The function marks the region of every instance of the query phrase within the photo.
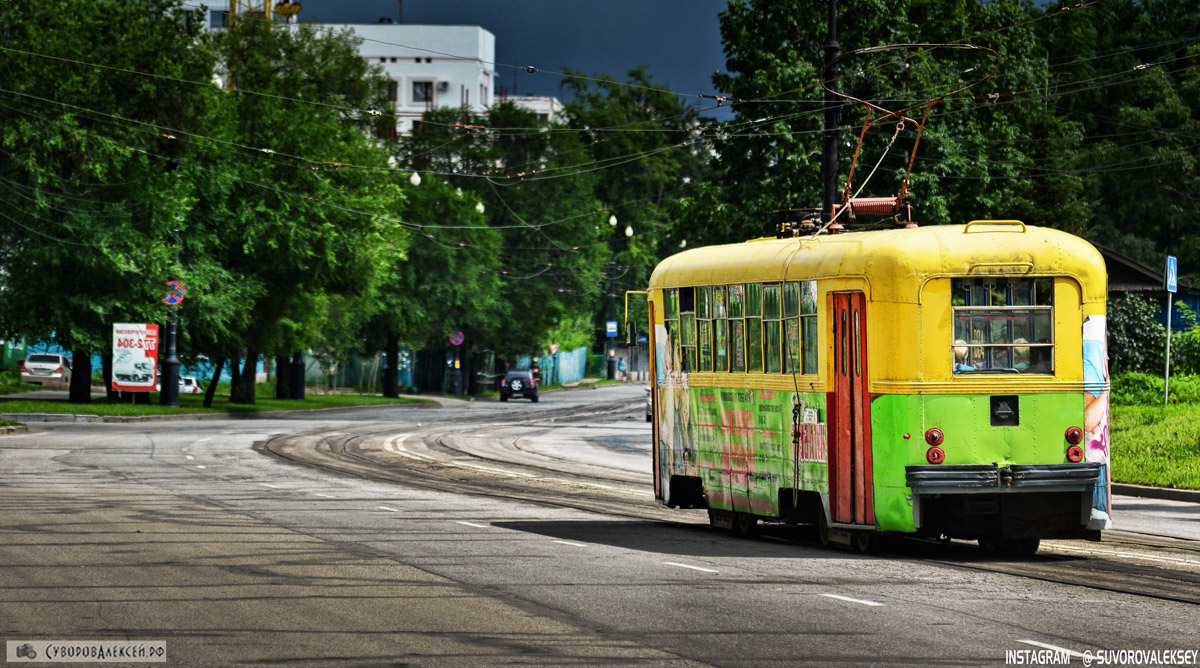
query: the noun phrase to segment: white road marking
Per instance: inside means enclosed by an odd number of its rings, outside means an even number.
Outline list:
[[[329,495],[318,493],[314,493],[314,495],[319,497],[332,499],[336,498],[336,497]]]
[[[822,596],[839,600],[870,606],[882,606],[882,603],[854,598],[833,594],[821,594]]]
[[[402,512],[398,509],[397,509],[385,506],[378,506],[377,508],[382,510],[394,512]]]
[[[194,443],[199,443],[211,440],[212,437],[205,437],[207,438],[199,439]]]
[[[190,455],[186,455],[186,459],[190,460],[194,460],[195,458],[195,457]]]
[[[1077,652],[1064,648],[1030,640],[1017,640],[1016,642],[1064,653],[1081,659],[1086,656],[1082,653]]]
[[[477,528],[491,528],[490,526],[473,523],[464,521],[458,521],[457,523]]]
[[[200,469],[206,469],[207,467],[203,465],[197,465],[197,468]]]
[[[673,562],[662,562],[663,564],[673,566],[705,572],[710,573],[718,573],[719,571],[712,569],[705,568],[681,563]]]
[[[580,547],[587,547],[587,545],[585,544],[569,541],[561,540],[556,540],[553,542],[557,543],[571,546]]]
[[[281,489],[281,487],[280,486],[267,483],[259,483],[263,486],[276,489]]]

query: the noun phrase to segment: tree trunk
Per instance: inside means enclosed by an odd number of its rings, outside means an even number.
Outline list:
[[[255,392],[256,370],[258,355],[254,349],[250,347],[240,375],[240,379],[242,387],[241,399],[240,403],[251,404],[255,404]]]
[[[395,334],[389,334],[387,337],[386,349],[385,351],[387,363],[383,373],[383,397],[395,398],[399,397],[398,386],[399,360],[399,337]]]
[[[102,366],[102,373],[107,402],[114,403],[120,401],[120,393],[112,389],[112,356],[111,352],[102,352],[101,356]]]
[[[289,357],[276,355],[275,360],[276,375],[275,394],[275,399],[290,399],[291,362]]]
[[[219,357],[216,363],[215,369],[206,391],[203,403],[203,408],[211,408],[213,401],[225,362],[225,357]]]
[[[80,404],[91,402],[91,376],[92,372],[90,351],[78,350],[72,350],[72,358],[71,379],[69,389],[69,403]]]
[[[241,381],[240,355],[234,354],[230,359],[231,386],[230,391],[230,403],[242,403],[242,393],[243,389]]]

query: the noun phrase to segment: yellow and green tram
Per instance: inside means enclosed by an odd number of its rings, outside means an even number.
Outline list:
[[[1088,242],[1067,233],[1011,221],[976,221],[966,224],[765,239],[680,252],[657,265],[649,284],[655,496],[670,507],[707,508],[712,524],[748,533],[759,520],[815,524],[823,543],[833,540],[868,549],[882,532],[975,540],[993,549],[1032,554],[1042,538],[1096,538],[1109,526],[1108,389],[1105,319],[1106,271],[1100,254]]]

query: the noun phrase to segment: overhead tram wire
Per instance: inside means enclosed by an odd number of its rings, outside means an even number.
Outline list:
[[[497,226],[435,225],[421,224],[341,206],[328,201],[284,190],[277,187],[257,182],[186,160],[161,155],[147,149],[125,145],[110,138],[105,138],[126,149],[138,152],[153,158],[184,165],[256,188],[272,192],[285,197],[307,201],[349,214],[383,219],[417,234],[418,238],[425,238],[446,249],[460,249],[473,247],[467,242],[441,242],[426,231],[447,229],[476,230],[527,229],[529,225],[537,227],[547,227],[564,223],[568,221],[595,214],[591,211],[539,224]],[[53,119],[46,119],[31,113],[26,109],[16,109],[0,103],[0,106],[50,123],[60,122]],[[91,130],[79,129],[77,131],[94,134]]]

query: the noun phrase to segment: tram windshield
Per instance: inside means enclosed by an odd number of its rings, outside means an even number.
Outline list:
[[[951,348],[954,373],[1053,373],[1053,280],[1048,278],[1033,279],[1000,277],[953,279],[952,286],[954,337]]]

